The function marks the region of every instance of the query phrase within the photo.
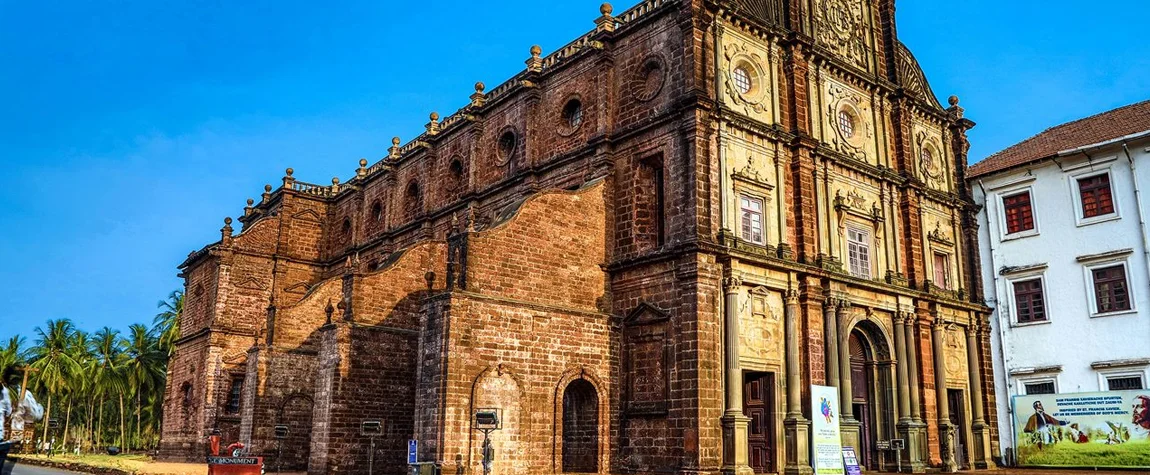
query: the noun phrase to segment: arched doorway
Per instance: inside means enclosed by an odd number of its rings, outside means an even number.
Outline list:
[[[586,379],[578,379],[569,384],[563,394],[562,435],[562,468],[565,473],[598,473],[599,420],[598,397],[595,387]]]
[[[854,416],[860,423],[859,445],[856,449],[861,464],[873,470],[881,467],[880,458],[885,455],[877,450],[877,441],[894,438],[895,428],[893,372],[894,368],[890,350],[883,333],[873,322],[865,321],[858,324],[850,334],[848,344],[851,357],[852,407]]]

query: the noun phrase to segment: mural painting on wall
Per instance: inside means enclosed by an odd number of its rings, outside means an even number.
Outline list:
[[[1135,468],[1150,468],[1150,390],[1088,393],[1014,396],[1012,400],[1018,451],[1018,462],[1021,466]]]

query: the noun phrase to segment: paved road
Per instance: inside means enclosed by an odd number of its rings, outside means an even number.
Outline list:
[[[72,472],[23,464],[16,465],[10,460],[0,473],[3,475],[76,475],[76,472]]]

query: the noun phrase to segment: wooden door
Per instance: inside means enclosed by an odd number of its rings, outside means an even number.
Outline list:
[[[967,447],[965,420],[965,407],[963,395],[963,390],[947,390],[950,420],[951,424],[956,428],[956,440],[957,446],[955,447],[956,461],[961,468],[967,468],[966,446]]]
[[[750,466],[757,473],[771,473],[776,472],[775,461],[775,416],[774,375],[770,373],[752,373],[747,375],[744,391],[744,407],[745,415],[750,418],[748,433]]]

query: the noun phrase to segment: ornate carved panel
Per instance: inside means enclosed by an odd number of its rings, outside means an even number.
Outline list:
[[[863,0],[819,0],[815,13],[816,37],[819,44],[838,54],[844,61],[864,69],[868,67],[867,29],[866,25],[865,6]]]
[[[966,348],[966,343],[962,328],[955,326],[950,326],[944,334],[944,344],[946,372],[946,378],[949,382],[957,384],[966,384],[968,374]]]
[[[648,304],[641,304],[624,321],[624,368],[626,380],[624,388],[625,408],[628,415],[635,416],[663,416],[667,414],[669,391],[669,371],[671,363],[670,344],[668,340],[669,316],[664,312]]]
[[[769,362],[781,362],[783,358],[784,340],[783,342],[782,303],[781,296],[765,288],[756,288],[751,290],[749,297],[742,305],[740,313],[740,357],[749,360]]]

